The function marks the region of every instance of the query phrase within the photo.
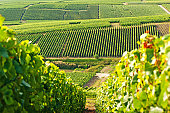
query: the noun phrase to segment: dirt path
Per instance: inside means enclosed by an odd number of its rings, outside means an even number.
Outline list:
[[[108,78],[109,75],[110,77],[110,74],[106,73],[96,73],[96,74],[88,83],[83,86],[84,87],[88,86],[90,89],[90,87],[94,87],[98,88],[101,84],[103,82]]]
[[[105,80],[111,75],[107,73],[96,73],[96,74],[87,84],[82,87],[84,87],[88,86],[90,88],[91,87],[96,88],[100,87],[100,86],[102,83],[103,82],[107,81]],[[87,110],[83,112],[86,113],[96,113],[95,109],[96,111],[95,104],[96,98],[92,97],[94,98],[92,98],[88,97],[90,98],[86,98],[86,104],[85,109]]]

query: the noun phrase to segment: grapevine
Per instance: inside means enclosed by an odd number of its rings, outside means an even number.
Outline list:
[[[170,48],[169,44],[170,40],[170,35],[167,35],[160,38],[144,33],[146,34],[141,35],[139,43],[141,48],[133,50],[130,52],[125,52],[122,57],[120,62],[117,64],[116,69],[111,78],[108,79],[98,90],[96,105],[97,110],[101,112],[113,112],[117,111],[122,112],[159,112],[159,113],[163,112],[167,112],[170,110],[168,100],[169,102],[169,97],[168,97],[170,85],[170,77],[169,79],[170,71]]]
[[[23,41],[19,44],[14,35],[14,31],[9,29],[6,27],[2,26],[2,21],[3,23],[4,18],[0,16],[0,110],[4,113],[25,112],[23,113],[32,112],[58,112],[56,113],[67,112],[65,113],[74,112],[79,113],[83,111],[85,105],[86,99],[85,95],[82,88],[74,84],[71,79],[66,78],[66,74],[62,71],[60,71],[58,67],[48,61],[44,62],[43,57],[38,55],[40,48],[36,45],[31,44],[28,40]]]

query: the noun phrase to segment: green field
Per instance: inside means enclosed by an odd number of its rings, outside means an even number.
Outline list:
[[[100,8],[100,18],[112,18],[127,17],[135,17],[142,16],[157,15],[166,14],[166,12],[157,5],[101,5]]]
[[[95,73],[92,73],[88,72],[90,73],[78,72],[70,72],[66,73],[66,75],[67,77],[72,79],[74,83],[79,85],[82,86],[86,84],[89,80],[93,78],[94,75],[95,77]]]

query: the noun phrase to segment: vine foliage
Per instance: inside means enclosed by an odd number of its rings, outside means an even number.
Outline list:
[[[65,112],[69,113],[70,112],[80,112],[84,109],[86,98],[82,88],[74,84],[71,79],[67,79],[65,73],[61,71],[53,64],[49,62],[44,62],[42,57],[38,55],[40,48],[36,45],[31,44],[28,40],[24,41],[20,43],[14,37],[15,32],[2,25],[4,18],[0,15],[0,110],[4,113],[11,113],[18,112],[16,113],[25,112],[23,113],[32,112],[59,112],[57,113]]]
[[[116,70],[108,80],[98,89],[98,93],[96,103],[96,107],[99,112],[113,112],[117,111],[122,112],[148,112],[152,113],[155,112],[159,113],[163,112],[167,112],[170,110],[169,106],[170,106],[168,101],[170,101],[168,96],[170,93],[170,35],[168,35],[158,38],[147,33],[141,35],[139,44],[141,48],[133,50],[130,52],[125,52],[122,57],[120,62],[116,66]]]

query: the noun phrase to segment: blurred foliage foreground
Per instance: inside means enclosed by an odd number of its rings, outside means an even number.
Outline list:
[[[30,44],[29,40],[18,43],[14,37],[14,32],[6,27],[3,27],[2,24],[4,18],[0,16],[0,112],[7,113],[13,113],[42,112],[50,112],[48,113],[54,112],[61,113],[65,112],[66,113],[75,112],[79,113],[83,111],[85,106],[86,98],[82,88],[78,86],[73,84],[72,80],[66,78],[66,74],[53,64],[48,62],[44,62],[42,57],[37,54],[41,51],[37,45]]]
[[[106,113],[107,112],[130,112],[132,113],[137,112],[141,112],[160,113],[164,112],[166,113],[170,111],[170,35],[168,35],[158,38],[156,36],[152,36],[145,32],[140,38],[140,42],[138,42],[141,48],[133,50],[130,52],[125,52],[122,57],[120,62],[117,64],[115,72],[112,75],[98,90],[97,94],[96,107],[97,111]]]

